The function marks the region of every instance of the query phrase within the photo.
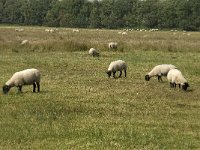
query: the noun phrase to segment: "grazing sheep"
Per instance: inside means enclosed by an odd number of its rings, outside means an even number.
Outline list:
[[[27,43],[30,41],[27,40],[23,40],[21,43],[21,45],[29,44]]]
[[[175,88],[176,88],[177,83],[178,84],[180,89],[182,86],[182,89],[186,91],[189,86],[188,82],[187,81],[182,74],[180,70],[176,69],[171,69],[168,73],[167,78],[170,83],[170,87]]]
[[[99,56],[99,52],[95,49],[94,48],[90,48],[89,52],[89,56],[90,55],[94,57],[97,56],[98,57]]]
[[[25,85],[33,85],[33,92],[35,92],[36,88],[36,86],[37,84],[38,92],[40,92],[40,71],[36,69],[27,69],[19,72],[14,73],[12,77],[7,81],[3,87],[3,93],[5,94],[9,92],[10,88],[14,87],[18,87],[18,89],[21,93],[22,89],[22,86]]]
[[[118,43],[116,42],[110,42],[108,45],[110,49],[117,49],[118,45]]]
[[[46,32],[53,33],[57,31],[59,29],[55,29],[51,28],[52,29],[45,29]]]
[[[122,35],[127,35],[127,32],[122,32]]]
[[[126,74],[127,66],[125,62],[126,61],[119,60],[111,62],[108,68],[108,71],[106,72],[108,75],[109,78],[113,72],[113,76],[115,79],[115,74],[117,71],[121,71],[120,72],[119,78],[120,76],[121,78],[122,72],[124,69],[125,76],[126,78]]]
[[[16,28],[15,31],[20,32],[24,31],[24,29],[20,28]]]
[[[151,77],[156,76],[158,77],[158,80],[159,82],[163,80],[162,79],[161,77],[163,76],[167,76],[167,75],[169,71],[169,70],[177,68],[176,66],[169,64],[161,64],[163,65],[158,65],[153,68],[145,77],[145,80],[148,81],[149,81]]]
[[[73,29],[73,32],[81,32],[77,29]]]
[[[49,29],[45,29],[45,32],[49,32],[51,30]]]

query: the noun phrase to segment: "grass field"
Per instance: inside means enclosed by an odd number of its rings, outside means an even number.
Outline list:
[[[117,30],[91,30],[81,29],[79,33],[73,33],[71,29],[67,29],[61,28],[54,33],[49,33],[45,32],[45,28],[39,27],[24,27],[24,32],[16,32],[14,27],[4,26],[0,26],[0,83],[2,86],[11,77],[14,72],[28,68],[37,68],[42,72],[41,93],[32,93],[32,86],[23,86],[23,93],[18,93],[16,88],[12,88],[8,95],[4,95],[1,91],[0,96],[0,149],[102,149],[171,149],[178,149],[182,150],[195,149],[200,149],[200,32],[170,32],[166,31],[150,32],[146,32],[130,31],[126,36],[119,35]],[[153,78],[148,82],[144,80],[144,77],[156,64],[170,63],[176,65],[182,72],[190,85],[187,92],[177,89],[171,89],[166,78],[163,78],[164,82],[162,83],[157,82],[157,78]],[[128,65],[127,78],[124,77],[116,79],[107,77],[106,71],[110,62],[117,59],[121,59],[126,61]],[[99,49],[102,55],[98,58],[89,57],[88,50],[92,47]],[[118,41],[119,47],[117,51],[109,50],[107,44],[112,41]],[[30,41],[27,45],[20,45],[20,42],[26,39]]]

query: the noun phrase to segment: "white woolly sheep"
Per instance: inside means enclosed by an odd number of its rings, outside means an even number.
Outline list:
[[[57,31],[59,29],[55,29],[51,28],[52,29],[45,29],[46,32],[53,33]]]
[[[21,45],[29,44],[27,43],[30,41],[27,40],[23,40],[21,43]]]
[[[126,74],[127,66],[125,62],[126,61],[119,60],[111,62],[108,68],[108,71],[106,72],[108,75],[109,78],[113,72],[113,76],[115,79],[115,74],[117,71],[121,71],[120,72],[119,78],[120,76],[121,78],[122,72],[124,69],[125,76],[126,78]]]
[[[20,28],[16,28],[15,31],[20,32],[24,31],[24,29]]]
[[[49,29],[45,29],[46,32],[49,32]]]
[[[117,49],[118,45],[118,43],[116,42],[110,42],[108,45],[110,49]]]
[[[28,69],[18,72],[14,73],[12,77],[7,81],[3,87],[3,92],[4,94],[8,93],[11,88],[14,87],[18,87],[18,89],[21,93],[22,89],[22,86],[25,85],[33,85],[33,92],[35,92],[36,88],[36,84],[37,86],[38,92],[40,92],[40,71],[36,69]]]
[[[180,70],[176,69],[171,69],[168,73],[167,78],[170,83],[170,87],[175,88],[176,88],[177,83],[178,84],[180,89],[182,86],[182,89],[186,91],[189,86],[188,82],[187,81],[182,74]]]
[[[161,77],[163,76],[167,76],[168,72],[172,69],[178,68],[176,66],[169,64],[161,64],[163,65],[158,65],[153,68],[145,77],[145,80],[148,81],[149,81],[151,77],[156,76],[158,77],[158,80],[159,82],[163,80],[162,79]]]
[[[77,29],[74,29],[71,31],[76,32],[81,32]]]
[[[89,56],[90,55],[94,57],[97,56],[98,58],[99,54],[98,50],[94,49],[96,48],[90,48],[89,52]]]
[[[123,33],[122,31],[122,35],[127,35],[127,32],[124,31]]]

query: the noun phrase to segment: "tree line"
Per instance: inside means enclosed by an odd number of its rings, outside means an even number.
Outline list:
[[[85,28],[106,28],[110,29],[125,28],[152,28],[171,29],[173,28],[185,30],[192,31],[200,30],[200,0],[99,0],[101,1],[95,0],[91,1],[85,0],[0,0],[0,23],[3,24],[35,25],[42,25],[54,27],[62,27]]]

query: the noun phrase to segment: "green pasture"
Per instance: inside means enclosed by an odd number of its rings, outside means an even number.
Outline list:
[[[0,92],[0,149],[48,149],[52,150],[59,149],[147,149],[157,150],[164,149],[168,150],[175,149],[183,150],[194,149],[200,149],[200,32],[184,32],[180,31],[174,32],[166,31],[148,32],[130,31],[125,35],[118,34],[119,30],[92,30],[80,29],[80,33],[73,33],[71,29],[60,28],[53,33],[45,32],[45,27],[22,27],[0,26],[0,83],[2,87],[15,71],[23,70],[29,68],[36,68],[40,70],[42,75],[41,82],[41,93],[32,93],[32,86],[25,86],[22,88],[23,92],[19,93],[16,88],[12,88],[10,92],[6,95]],[[167,79],[163,76],[163,83],[158,83],[157,78],[153,78],[148,82],[144,80],[144,76],[156,65],[165,63],[172,64],[178,67],[189,82],[190,86],[186,92],[178,89],[171,89]],[[113,79],[107,77],[106,71],[110,62],[119,59],[125,60],[128,66],[126,79],[122,73],[122,78]],[[97,48],[100,52],[100,57],[92,57],[88,55],[88,50],[92,47]],[[117,50],[109,50],[107,44],[112,41],[119,42],[119,46]],[[20,45],[21,41],[26,39],[30,42],[25,45]],[[14,28],[24,28],[24,32],[16,32]]]

